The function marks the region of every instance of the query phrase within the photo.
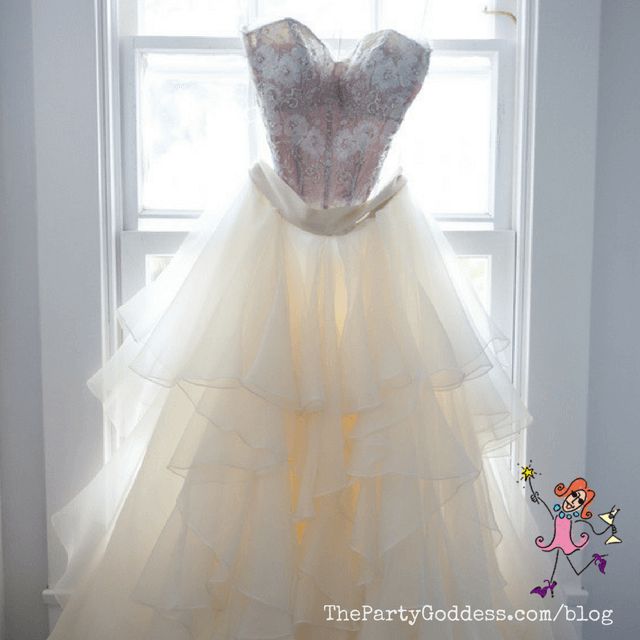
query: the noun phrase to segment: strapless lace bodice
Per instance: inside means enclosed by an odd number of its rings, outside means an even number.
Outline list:
[[[422,85],[429,66],[431,49],[389,28],[363,37],[348,60],[334,61],[328,49],[308,27],[290,17],[243,32],[243,40],[265,125],[276,172],[311,206],[324,208],[361,203],[373,189],[392,140],[406,112]]]

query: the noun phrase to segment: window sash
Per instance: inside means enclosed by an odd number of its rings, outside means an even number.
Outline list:
[[[131,231],[140,229],[140,220],[197,218],[201,212],[197,210],[140,210],[142,188],[140,124],[139,64],[143,53],[181,53],[240,54],[243,50],[241,38],[226,38],[179,36],[122,36],[120,40],[122,159],[122,196],[124,215],[124,229]],[[467,222],[470,229],[475,223],[490,222],[495,229],[513,229],[513,191],[512,186],[515,83],[515,43],[509,40],[494,39],[490,40],[432,40],[433,51],[452,56],[485,55],[492,60],[492,121],[490,127],[490,211],[473,214],[434,214],[440,219]],[[249,133],[249,143],[254,149],[258,143],[254,126]],[[248,83],[249,104],[253,104],[256,98],[253,84]],[[356,44],[357,40],[342,40],[341,45],[348,49]],[[326,43],[330,46],[338,42],[327,39]]]

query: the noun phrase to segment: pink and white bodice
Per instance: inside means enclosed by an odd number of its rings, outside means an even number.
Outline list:
[[[335,61],[324,43],[306,26],[291,18],[285,18],[242,33],[252,78],[255,85],[276,172],[309,206],[324,208],[357,204],[366,200],[375,185],[392,140],[413,100],[421,88],[428,69],[431,49],[393,30],[383,30],[364,36],[348,59]]]

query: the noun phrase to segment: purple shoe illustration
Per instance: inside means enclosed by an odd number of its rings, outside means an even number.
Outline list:
[[[532,594],[536,594],[540,595],[540,597],[544,598],[549,590],[552,598],[554,595],[554,589],[557,584],[556,580],[552,582],[549,579],[544,581],[548,584],[545,586],[537,586],[529,592]]]
[[[595,565],[602,574],[605,574],[605,569],[607,562],[604,556],[596,553],[594,553],[593,556]]]

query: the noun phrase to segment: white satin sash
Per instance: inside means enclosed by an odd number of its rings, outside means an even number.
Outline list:
[[[394,197],[407,182],[406,177],[399,172],[373,197],[360,204],[326,208],[314,208],[309,206],[269,165],[262,161],[257,161],[249,171],[250,176],[254,184],[280,214],[290,223],[309,232],[319,235],[344,235],[368,218],[372,217]]]

